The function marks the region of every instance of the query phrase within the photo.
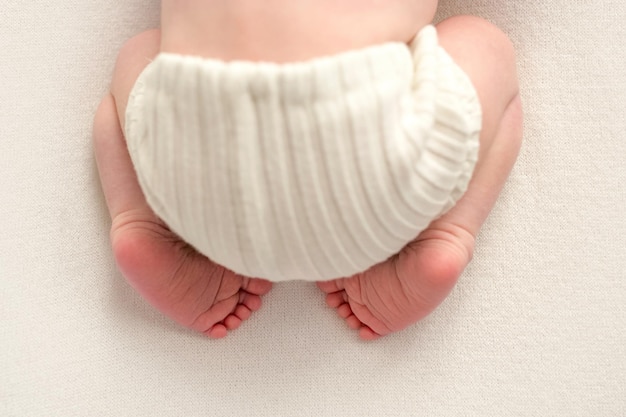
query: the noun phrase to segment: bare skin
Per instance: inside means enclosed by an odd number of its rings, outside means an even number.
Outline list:
[[[256,0],[216,1],[209,6],[201,0],[181,2],[163,1],[162,31],[146,32],[130,40],[121,51],[115,70],[110,94],[101,103],[95,119],[94,138],[97,161],[104,192],[112,219],[111,238],[115,258],[122,273],[134,288],[158,309],[179,323],[214,338],[224,337],[261,307],[261,297],[271,290],[271,282],[236,275],[196,252],[167,228],[148,206],[139,186],[127,151],[122,129],[127,100],[136,79],[150,61],[161,51],[192,54],[228,60],[240,59],[282,62],[296,61],[388,41],[410,41],[416,32],[431,21],[437,1],[342,2],[273,0],[260,9]],[[478,164],[467,192],[454,208],[435,221],[400,253],[356,276],[318,283],[318,287],[326,294],[326,301],[364,340],[372,340],[403,329],[428,315],[446,298],[472,257],[476,235],[492,208],[516,159],[522,136],[522,115],[512,45],[503,33],[489,23],[475,17],[454,17],[437,25],[441,44],[469,76],[477,89],[483,110],[483,126]],[[318,35],[319,27],[325,27],[324,36]],[[253,45],[246,39],[256,39]]]

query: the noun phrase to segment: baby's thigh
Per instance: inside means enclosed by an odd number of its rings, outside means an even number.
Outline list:
[[[125,43],[119,52],[113,76],[111,87],[111,92],[115,99],[119,119],[121,126],[125,126],[125,113],[128,100],[131,91],[135,83],[139,76],[150,62],[156,57],[160,50],[160,43],[161,35],[159,30],[150,30],[135,36]]]
[[[457,16],[448,19],[437,25],[439,40],[441,45],[468,75],[476,88],[483,109],[483,127],[481,135],[481,151],[486,150],[488,143],[495,135],[505,110],[518,93],[518,83],[516,71],[515,53],[512,43],[502,31],[490,23],[480,18],[469,16]]]

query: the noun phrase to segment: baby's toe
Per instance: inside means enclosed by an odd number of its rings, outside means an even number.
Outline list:
[[[341,291],[339,292],[331,293],[326,296],[326,302],[329,307],[333,308],[337,308],[343,304],[347,302],[347,296],[345,292]]]
[[[344,303],[339,306],[336,310],[339,316],[345,320],[349,328],[356,330],[360,329],[364,325],[354,314],[349,304],[348,303]]]
[[[220,339],[226,337],[228,333],[228,331],[225,325],[221,324],[218,324],[203,333],[213,339]]]
[[[346,318],[346,322],[350,329],[354,330],[358,330],[362,328],[364,324],[353,314],[352,314]]]
[[[322,291],[326,293],[334,293],[343,290],[343,288],[340,284],[342,280],[335,280],[331,281],[316,282],[318,288]]]
[[[245,307],[252,312],[258,311],[262,305],[262,300],[260,296],[242,291],[240,295],[239,304]]]
[[[239,305],[236,309],[234,313],[234,315],[240,319],[241,321],[245,321],[251,317],[252,311],[247,307],[243,305]]]
[[[238,329],[241,325],[242,324],[242,320],[238,317],[235,315],[229,315],[224,321],[224,325],[226,329],[230,331]]]
[[[337,314],[338,312],[339,316],[345,319],[353,315],[352,309],[350,308],[349,304],[346,303],[341,305],[337,308]]]
[[[241,287],[247,292],[253,294],[261,296],[267,294],[272,288],[272,284],[270,281],[259,279],[251,279]]]
[[[364,340],[369,341],[378,340],[381,336],[368,327],[366,326],[362,326],[359,330],[359,337]]]

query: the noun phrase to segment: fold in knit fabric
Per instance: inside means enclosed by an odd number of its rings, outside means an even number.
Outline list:
[[[277,281],[294,280],[324,280],[353,275],[397,253],[432,222],[455,204],[466,189],[477,160],[481,122],[481,108],[471,81],[438,44],[435,27],[426,26],[410,44],[388,43],[299,63],[279,64],[238,61],[228,62],[196,57],[160,53],[139,77],[129,101],[125,128],[129,151],[148,203],[176,234],[212,260],[240,274]]]

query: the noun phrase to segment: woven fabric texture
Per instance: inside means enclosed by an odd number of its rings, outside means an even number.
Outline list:
[[[109,220],[96,171],[91,141],[92,117],[108,86],[117,51],[128,37],[158,24],[158,2],[147,0],[24,2],[5,0],[0,11],[0,278],[0,415],[9,417],[48,416],[395,416],[626,416],[626,214],[626,108],[626,25],[626,4],[622,0],[588,1],[442,1],[439,18],[466,12],[488,18],[509,34],[517,49],[525,118],[525,141],[518,162],[499,201],[480,234],[474,260],[449,298],[434,314],[408,330],[374,343],[360,343],[333,311],[324,307],[322,294],[310,283],[281,283],[265,299],[265,307],[226,340],[212,341],[178,327],[147,305],[117,273],[108,241]]]

